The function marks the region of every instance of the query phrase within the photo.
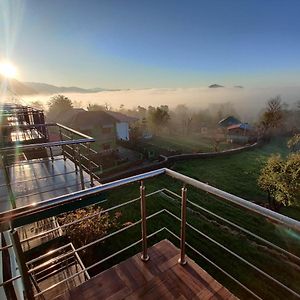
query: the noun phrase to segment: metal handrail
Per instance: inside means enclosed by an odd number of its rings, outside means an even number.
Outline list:
[[[270,246],[279,251],[283,253],[291,258],[300,262],[300,258],[294,254],[270,242],[259,236],[237,224],[224,218],[217,214],[212,212],[209,210],[187,199],[187,203],[188,203],[202,211],[218,219],[243,232],[264,243],[269,246]],[[181,196],[165,188],[166,189],[162,189],[167,192],[180,199],[181,199]],[[196,213],[197,211],[192,210]]]
[[[188,243],[186,243],[186,247],[187,246],[197,254],[212,265],[217,269],[220,271],[229,278],[240,286],[253,296],[258,299],[262,299],[247,287],[231,275],[204,255],[193,247]],[[175,238],[178,240],[180,240],[180,239],[177,235],[167,228],[165,227],[164,229]]]
[[[61,128],[72,133],[80,136],[86,139],[93,140],[94,140],[93,137],[87,135],[68,127],[59,123],[47,123],[43,124],[27,124],[9,125],[0,125],[0,128],[20,129],[34,129],[38,127],[52,127],[56,126]]]
[[[300,297],[300,295],[296,292],[278,280],[262,270],[247,260],[242,257],[223,245],[207,235],[196,228],[192,225],[190,223],[186,222],[186,226],[192,229],[192,230],[208,240],[213,243],[244,263],[258,272],[275,283],[283,288],[295,296]],[[178,217],[174,214],[167,210],[166,211],[167,213],[180,222],[181,222],[181,218]],[[182,253],[182,248],[181,251]]]
[[[31,204],[4,212],[0,213],[0,225],[6,224],[9,225],[9,223],[22,217],[30,215],[35,215],[53,208],[57,207],[62,206],[68,203],[79,202],[83,200],[109,190],[142,180],[154,177],[165,173],[165,169],[160,169],[148,172],[143,174],[137,175],[98,186],[93,187],[83,190],[64,195],[40,202]]]
[[[87,189],[34,204],[29,205],[6,212],[0,214],[0,224],[14,224],[11,222],[26,216],[34,216],[60,206],[71,203],[74,204],[73,209],[77,208],[76,204],[92,196],[96,196],[100,193],[124,186],[131,183],[138,182],[164,174],[181,181],[185,185],[189,185],[222,199],[228,202],[248,210],[294,230],[300,232],[300,222],[269,210],[247,201],[241,198],[228,193],[186,176],[165,168],[156,170],[130,177]],[[140,197],[142,205],[142,218],[136,222],[131,224],[97,240],[65,254],[61,257],[66,257],[102,241],[108,237],[113,236],[139,224],[145,229],[145,220],[153,217],[163,212],[167,212],[176,219],[181,222],[181,244],[180,263],[185,263],[185,245],[190,246],[185,241],[185,227],[189,228],[206,238],[234,256],[295,296],[299,296],[299,294],[237,254],[205,234],[187,222],[184,214],[187,208],[186,203],[196,204],[186,199],[186,187],[184,186],[181,197],[182,203],[182,219],[165,209],[159,211],[149,216],[144,215],[145,206],[143,206],[144,188],[140,188]],[[145,230],[142,239],[135,243],[143,242],[143,258],[147,261],[147,235]],[[46,254],[32,260],[26,264],[31,264],[51,254]],[[104,259],[85,269],[84,272],[110,258],[109,257]],[[29,270],[28,275],[41,268],[42,264]],[[52,288],[52,286],[34,296],[38,296]],[[55,252],[64,249],[64,246],[54,250]],[[127,202],[133,203],[136,199],[134,199]],[[277,246],[277,250],[284,250]],[[71,276],[70,278],[78,275],[78,273]],[[237,225],[227,220],[231,224]],[[54,285],[62,283],[62,281]],[[163,227],[160,231],[164,230]]]
[[[95,139],[91,139],[83,138],[84,139],[68,140],[58,141],[42,143],[28,144],[21,144],[17,145],[17,148],[20,149],[24,150],[40,148],[45,148],[61,146],[67,145],[76,144],[86,143],[95,142]],[[16,150],[16,146],[9,146],[11,147],[7,147],[1,148],[1,151],[5,152],[10,151],[14,151]]]
[[[234,195],[204,183],[197,180],[174,171],[166,168],[165,173],[170,176],[196,188],[218,197],[231,203],[239,206],[257,214],[265,217],[283,225],[296,231],[300,232],[300,222],[293,219],[253,203],[240,197]]]
[[[117,205],[101,211],[97,213],[89,215],[85,217],[76,220],[69,223],[62,224],[59,228],[54,228],[47,231],[43,232],[22,240],[19,241],[22,243],[27,242],[41,237],[49,234],[58,230],[60,230],[66,227],[71,226],[73,225],[89,219],[99,216],[102,214],[112,211],[132,203],[136,202],[141,199],[139,197],[130,200],[121,204]],[[156,194],[164,190],[162,189],[146,194],[145,197],[149,197]]]
[[[55,207],[63,205],[70,202],[79,201],[106,191],[132,183],[151,178],[164,174],[168,175],[171,177],[179,180],[186,184],[196,187],[196,188],[206,192],[246,209],[259,215],[261,215],[296,231],[300,232],[300,222],[288,217],[270,210],[231,194],[189,177],[169,169],[165,168],[161,168],[156,170],[133,176],[118,180],[98,186],[61,196],[37,203],[32,204],[1,213],[0,214],[0,224],[7,223],[26,215],[37,214]]]

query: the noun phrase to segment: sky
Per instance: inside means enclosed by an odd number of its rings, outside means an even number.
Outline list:
[[[182,88],[206,86],[213,83],[217,83],[227,86],[242,85],[247,87],[300,86],[300,1],[225,0],[195,1],[158,0],[144,1],[118,0],[96,1],[58,0],[45,1],[37,0],[0,0],[0,60],[9,60],[18,68],[18,79],[25,81],[42,82],[63,86],[98,87],[116,89],[163,88]]]

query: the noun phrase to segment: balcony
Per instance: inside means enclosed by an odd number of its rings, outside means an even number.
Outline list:
[[[7,294],[19,284],[29,299],[71,299],[86,298],[119,299],[154,298],[169,299],[173,297],[192,299],[233,299],[237,297],[244,299],[298,299],[300,291],[299,287],[300,275],[299,241],[300,223],[294,220],[169,169],[164,168],[150,172],[108,183],[36,203],[37,204],[17,208],[0,214],[0,228],[6,238],[1,250],[4,254],[9,251],[14,251],[18,263],[19,275],[13,268],[1,285]],[[58,219],[61,214],[69,214],[79,208],[88,207],[92,201],[103,208],[97,215],[112,214],[117,211],[122,213],[122,225],[85,244],[75,247],[70,239],[67,243],[63,238],[67,235],[67,228],[96,216],[87,215],[77,220],[48,229],[27,239],[21,238],[18,230],[34,220],[38,222],[51,218]],[[33,252],[34,248],[24,250],[24,244],[50,235],[45,252]],[[207,208],[211,202],[218,205],[218,211]],[[84,255],[88,249],[92,249],[91,254],[83,259]],[[60,236],[59,244],[54,233]],[[107,201],[102,201],[104,193]],[[65,263],[69,258],[72,264]]]
[[[89,146],[96,140],[90,137],[80,133],[60,124],[50,123],[51,124],[9,125],[2,126],[2,130],[9,133],[9,137],[5,135],[6,147],[1,147],[0,168],[0,211],[5,211],[10,209],[35,203],[90,187],[99,184],[99,177],[93,172],[101,170],[101,166],[93,161],[92,156],[98,153]],[[9,131],[4,129],[9,127]],[[7,146],[13,143],[14,145]]]

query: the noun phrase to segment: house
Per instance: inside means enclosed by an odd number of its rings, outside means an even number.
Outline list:
[[[108,111],[73,111],[73,117],[68,121],[68,125],[88,135],[95,137],[97,143],[100,147],[99,151],[104,150],[108,150],[115,149],[117,140],[129,140],[130,125],[139,120],[137,119],[118,112]],[[68,116],[65,117],[68,119]]]
[[[116,122],[115,118],[110,115],[105,111],[85,111],[77,113],[70,122],[70,125],[77,130],[78,130],[87,135],[92,136],[96,139],[96,144],[98,144],[99,151],[107,150],[111,150],[116,148],[116,142],[117,138],[116,129]]]
[[[228,126],[240,124],[241,122],[240,120],[232,116],[229,116],[223,119],[218,122],[218,125],[223,128],[227,128]]]
[[[130,125],[138,121],[138,118],[128,116],[119,112],[107,111],[106,112],[106,113],[113,117],[116,121],[116,129],[117,139],[120,140],[127,140],[127,142],[130,138],[129,135],[130,129]]]
[[[69,125],[74,117],[78,114],[82,112],[86,112],[87,111],[82,108],[73,108],[65,112],[62,112],[57,116],[56,121],[57,121],[65,125]]]
[[[227,127],[227,141],[233,143],[240,144],[244,144],[254,142],[256,139],[256,133],[254,129],[247,123],[242,123],[238,124],[235,124]]]

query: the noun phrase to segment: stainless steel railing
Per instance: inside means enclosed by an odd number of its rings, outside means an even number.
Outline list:
[[[101,213],[109,212],[114,210],[140,201],[141,207],[141,219],[127,226],[65,254],[63,258],[73,254],[77,254],[91,246],[117,235],[135,226],[140,225],[142,234],[141,239],[97,262],[85,268],[79,272],[49,287],[42,291],[35,293],[28,294],[29,297],[38,297],[51,290],[61,284],[81,274],[139,244],[142,243],[142,260],[147,261],[149,257],[147,251],[147,240],[159,233],[166,232],[180,240],[180,257],[179,261],[183,266],[186,262],[186,247],[215,267],[225,275],[254,297],[260,299],[259,295],[200,252],[196,248],[186,241],[186,232],[191,231],[205,239],[257,272],[262,276],[266,278],[295,297],[300,297],[299,293],[280,281],[259,268],[249,261],[212,238],[187,221],[187,212],[194,208],[204,211],[213,217],[219,219],[284,254],[292,258],[299,265],[300,258],[295,254],[284,249],[240,226],[212,212],[189,200],[187,196],[187,186],[191,186],[215,196],[227,202],[247,210],[281,225],[287,228],[300,232],[300,222],[267,209],[186,176],[165,168],[124,179],[52,199],[32,205],[19,208],[0,214],[0,223],[3,230],[8,229],[16,222],[21,220],[25,217],[38,215],[56,208],[62,208],[66,204],[72,204],[74,210],[88,198],[135,182],[141,182],[140,189],[140,197],[131,200],[102,211]],[[147,216],[146,211],[146,198],[164,192],[169,193],[181,202],[181,218],[165,208]],[[161,189],[149,194],[145,194],[145,189],[144,180],[165,174],[178,180],[183,183],[183,187],[181,191],[181,196],[165,188]],[[28,265],[36,262],[47,257],[47,254],[24,263],[22,263],[22,253],[20,246],[29,239],[16,241],[11,245],[6,246],[6,248],[13,247],[19,254],[21,272],[21,276],[25,287],[32,290],[30,282],[30,275],[42,268],[38,266],[29,269]],[[163,227],[153,233],[147,235],[147,221],[162,214],[166,214],[181,224],[180,238],[166,226]],[[61,226],[66,227],[93,217],[92,215]],[[54,228],[42,233],[35,237],[30,237],[31,240],[49,234],[57,229]],[[20,275],[8,281],[10,282],[20,278]],[[12,236],[16,235],[14,230]],[[61,250],[60,248],[54,251]]]
[[[67,158],[73,162],[75,167],[75,173],[79,172],[81,188],[83,189],[86,187],[86,183],[83,172],[88,173],[90,178],[90,185],[94,187],[94,180],[99,181],[100,180],[99,176],[95,174],[96,171],[101,173],[102,167],[93,160],[93,157],[97,152],[91,148],[91,143],[95,142],[95,139],[58,123],[50,123],[48,124],[33,124],[25,125],[21,124],[16,126],[6,125],[0,127],[7,127],[11,130],[21,130],[19,131],[33,130],[37,128],[44,128],[47,132],[51,127],[55,131],[60,140],[52,141],[47,138],[45,142],[38,142],[38,140],[32,140],[31,143],[23,144],[18,143],[17,145],[5,147],[1,147],[0,167],[4,170],[5,184],[10,192],[11,203],[14,204],[16,199],[11,187],[12,185],[16,185],[24,181],[11,181],[8,170],[12,160],[12,165],[20,164],[20,162],[15,164],[16,148],[18,153],[27,153],[24,151],[34,151],[45,150],[49,152],[47,154],[53,163],[57,160],[57,155],[61,155],[65,161]],[[32,196],[29,194],[22,194],[22,197]],[[58,152],[54,153],[54,149],[60,149]],[[29,160],[25,160],[27,164],[32,162]],[[59,174],[53,175],[56,176],[61,175]],[[34,178],[36,181],[38,178]]]

